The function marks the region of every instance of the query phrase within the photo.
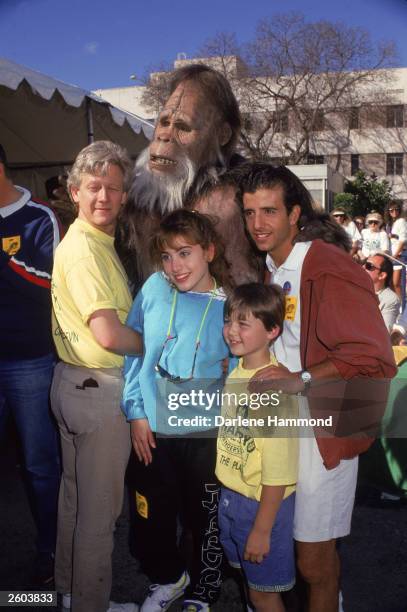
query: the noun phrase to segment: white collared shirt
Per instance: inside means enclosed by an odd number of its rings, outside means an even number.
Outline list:
[[[302,370],[300,351],[300,335],[301,329],[300,306],[300,288],[302,267],[306,255],[312,243],[312,241],[296,243],[286,260],[277,268],[271,256],[267,253],[266,263],[267,267],[271,274],[271,282],[280,285],[284,290],[286,297],[286,313],[283,333],[275,342],[273,346],[277,360],[293,372]]]

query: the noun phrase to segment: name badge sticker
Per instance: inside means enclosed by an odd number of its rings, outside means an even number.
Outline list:
[[[297,308],[297,303],[298,299],[296,296],[292,296],[286,295],[285,298],[285,309],[286,307],[285,316],[285,320],[288,321],[294,321],[295,319],[296,312]]]

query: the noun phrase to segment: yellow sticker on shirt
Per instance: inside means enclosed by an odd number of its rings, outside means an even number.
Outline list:
[[[137,491],[135,491],[137,513],[142,517],[146,519],[148,518],[148,503],[146,498]]]
[[[13,236],[2,238],[2,250],[10,256],[15,255],[19,250],[21,246],[21,236],[17,235],[19,236]]]
[[[286,295],[285,298],[285,320],[290,321],[294,321],[297,307],[297,300],[298,298],[294,296],[290,296]]]

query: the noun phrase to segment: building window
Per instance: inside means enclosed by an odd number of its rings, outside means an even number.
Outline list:
[[[404,125],[404,105],[393,105],[391,106],[387,106],[386,111],[386,117],[387,119],[386,124],[388,128],[403,127]]]
[[[359,168],[359,154],[352,154],[351,157],[351,175],[355,175],[358,172]]]
[[[386,175],[403,175],[403,153],[396,153],[394,154],[387,154],[386,159]]]
[[[307,158],[307,164],[309,165],[320,164],[324,164],[324,157],[323,155],[319,155],[309,154]]]
[[[349,113],[349,129],[359,129],[359,107],[351,107]]]
[[[286,112],[275,112],[274,116],[275,126],[275,130],[277,133],[282,132],[287,132],[289,127],[288,120],[288,113]]]

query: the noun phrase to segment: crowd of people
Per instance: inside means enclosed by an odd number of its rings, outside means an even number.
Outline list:
[[[370,215],[364,247],[355,224],[337,209],[333,213],[346,232],[327,214],[316,212],[309,192],[287,167],[242,160],[234,151],[240,124],[237,104],[226,80],[218,72],[201,65],[178,70],[151,143],[134,172],[126,151],[117,144],[99,140],[80,151],[69,173],[67,187],[78,214],[61,241],[55,213],[11,181],[5,152],[0,146],[0,283],[1,287],[0,426],[12,412],[21,438],[38,529],[37,579],[44,585],[53,578],[64,609],[79,612],[161,612],[182,596],[183,612],[205,612],[217,601],[227,562],[239,572],[246,589],[245,607],[261,612],[281,612],[286,609],[282,594],[293,589],[297,571],[306,586],[307,608],[313,612],[339,612],[340,565],[336,540],[350,533],[359,455],[370,447],[386,405],[388,382],[397,372],[390,341],[389,307],[379,309],[376,294],[388,305],[393,273],[383,247],[368,249],[382,239],[377,212]],[[122,506],[126,465],[134,448],[135,543],[141,567],[153,584],[142,604],[110,602],[114,529]],[[401,212],[394,203],[389,206],[393,254],[398,259],[404,246]],[[192,534],[189,560],[179,546],[179,528]],[[289,414],[291,426],[278,433],[279,422],[267,418]],[[268,400],[267,409],[257,412],[249,403],[260,396]],[[362,250],[364,269],[355,259]]]
[[[390,333],[404,329],[403,322],[407,314],[402,315],[406,302],[406,274],[405,270],[407,262],[407,222],[404,216],[401,203],[394,199],[387,204],[384,213],[384,218],[379,212],[373,211],[367,214],[365,218],[357,215],[352,221],[344,207],[338,206],[332,211],[332,216],[338,224],[342,226],[352,241],[352,254],[355,260],[363,265],[372,278],[379,303],[386,325]],[[404,337],[393,335],[393,344],[404,343]]]

